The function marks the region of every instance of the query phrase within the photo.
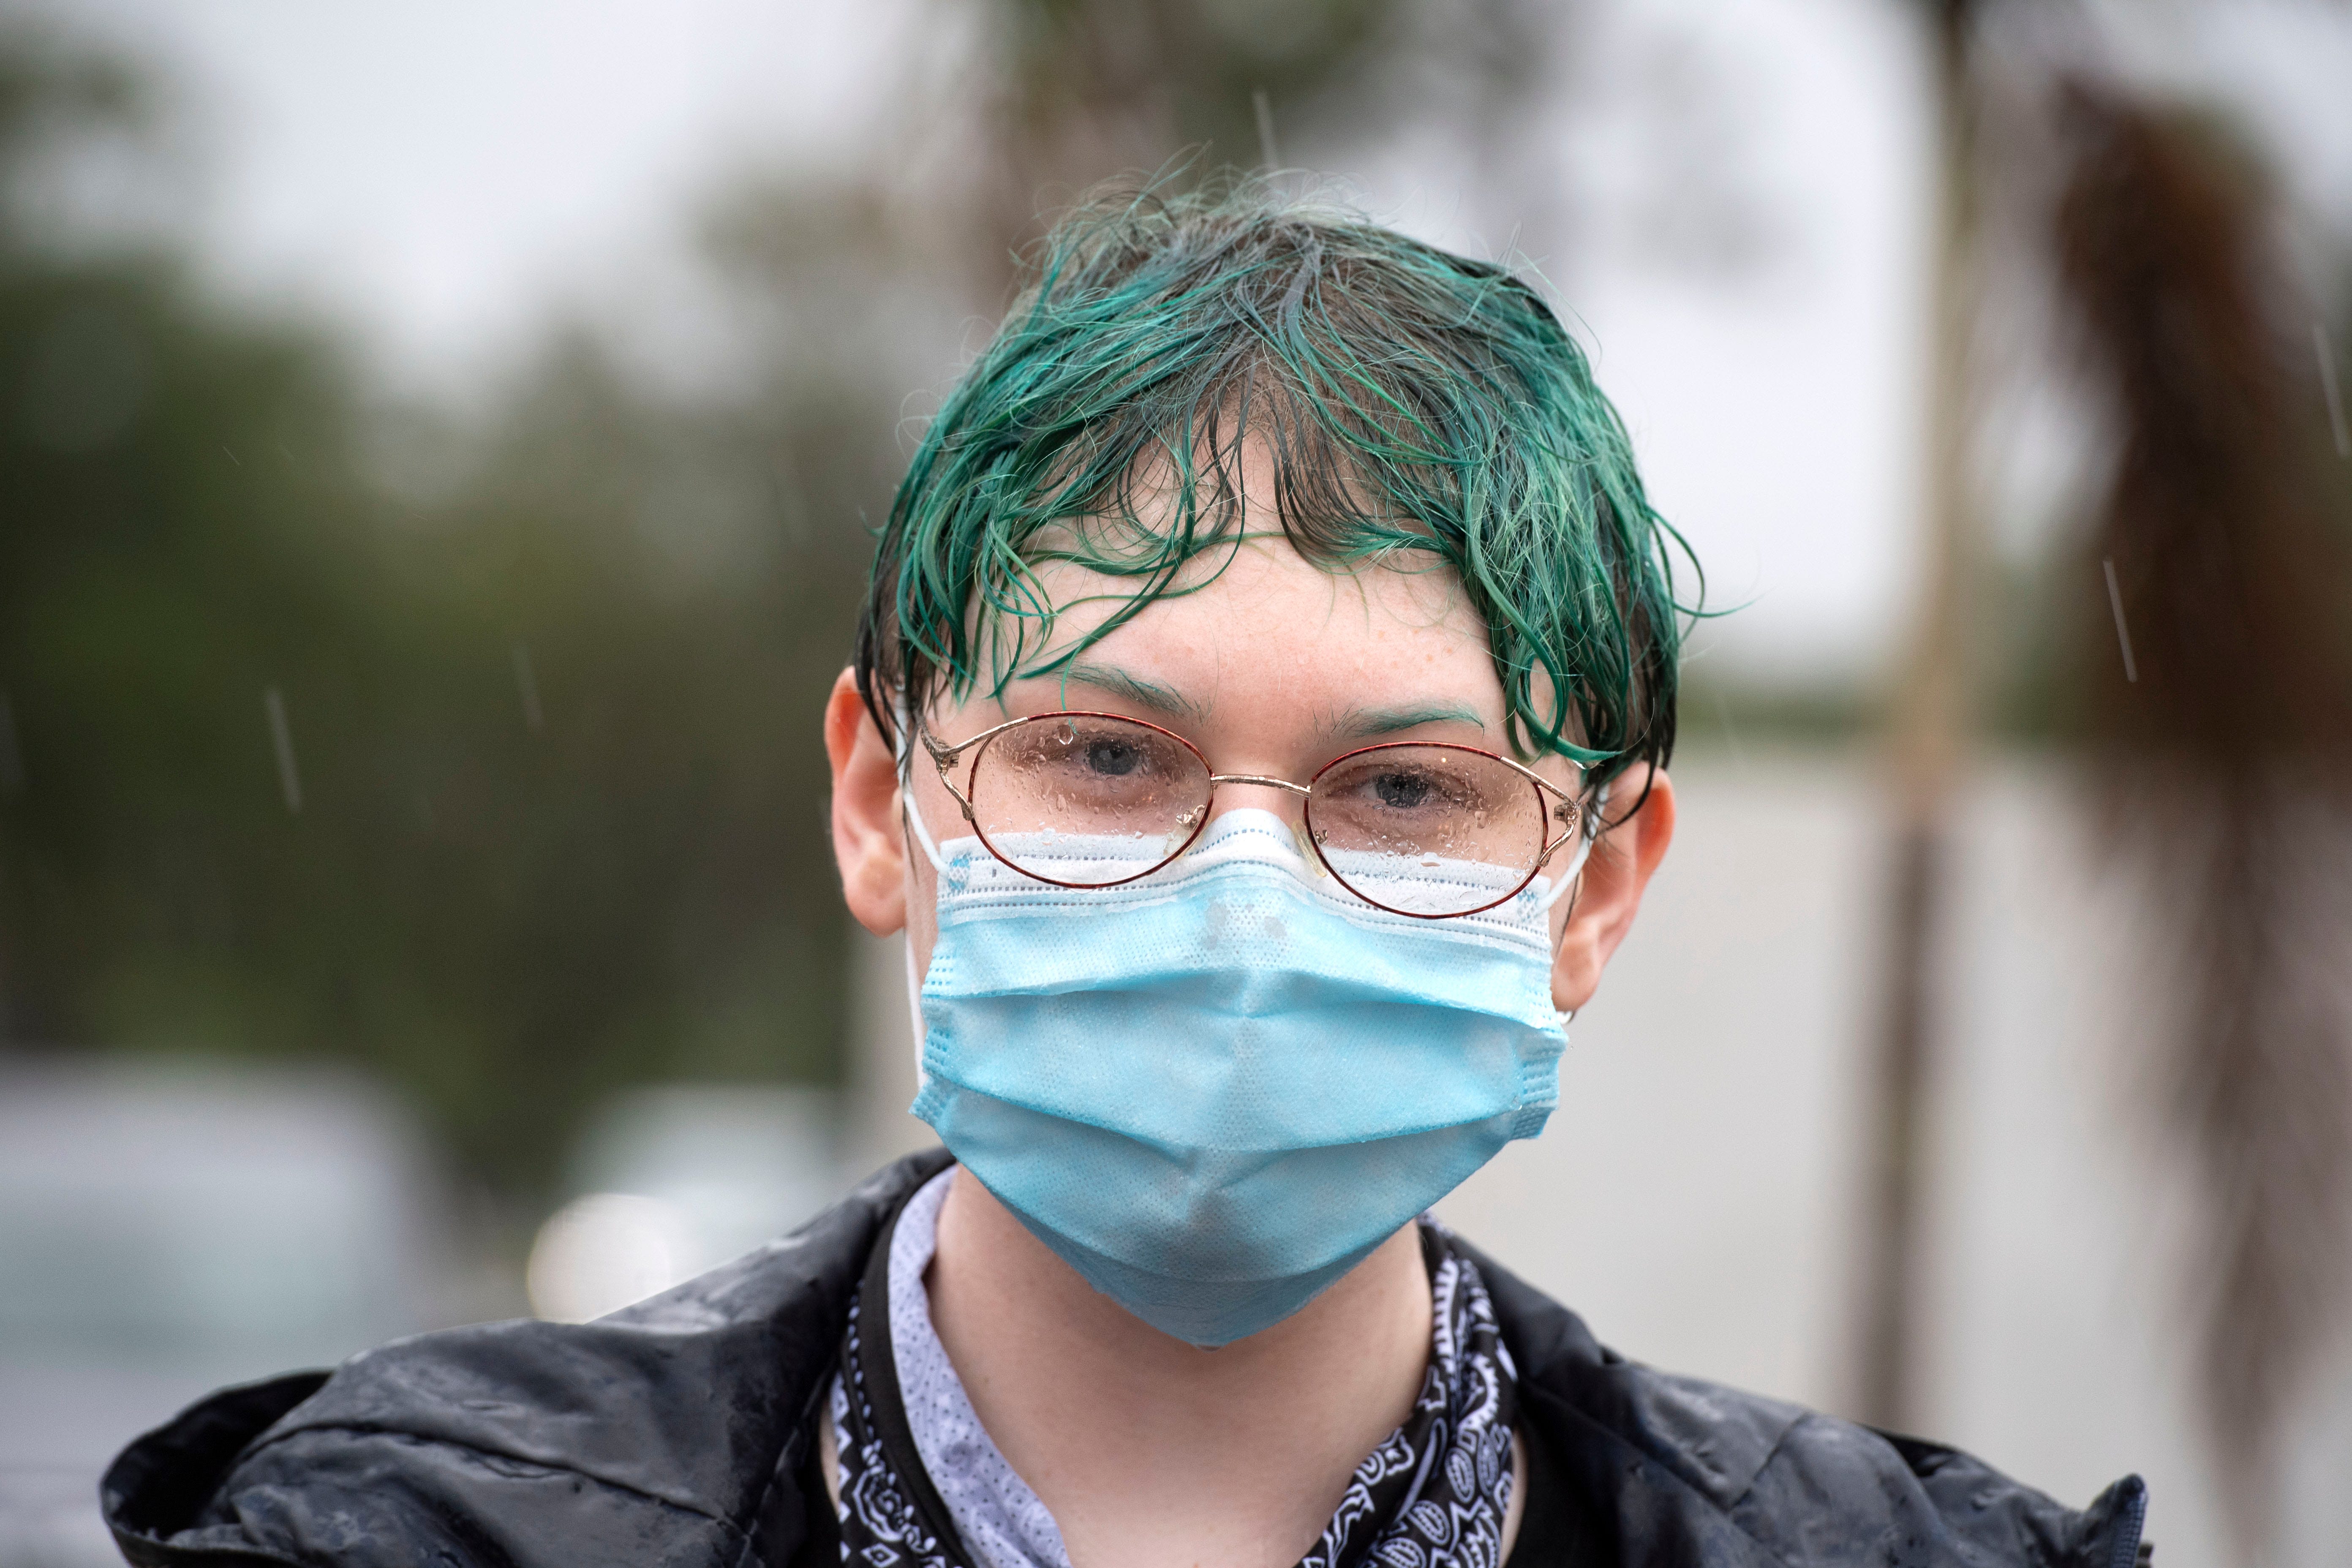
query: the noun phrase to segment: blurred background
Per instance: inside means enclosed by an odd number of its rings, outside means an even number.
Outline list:
[[[593,1317],[783,1232],[888,1154],[918,1145],[900,956],[846,921],[830,862],[818,711],[847,647],[871,535],[920,422],[1005,307],[1017,249],[1087,184],[1181,155],[1329,175],[1385,222],[1537,271],[1627,418],[1656,498],[1708,570],[1682,706],[1682,837],[1600,999],[1577,1023],[1552,1128],[1476,1177],[1443,1212],[1633,1356],[1960,1444],[2073,1503],[2139,1470],[2165,1563],[2340,1563],[2351,1551],[2352,774],[2352,8],[2321,0],[866,0],[318,6],[291,0],[0,0],[0,1568],[110,1561],[89,1500],[111,1451],[209,1387],[482,1317]]]

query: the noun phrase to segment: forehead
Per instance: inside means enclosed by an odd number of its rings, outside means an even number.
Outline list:
[[[1193,558],[1168,588],[1121,616],[1134,601],[1137,583],[1067,563],[1054,563],[1039,571],[1039,585],[1052,609],[1051,631],[1024,661],[1015,679],[1058,679],[1073,663],[1090,668],[1108,665],[1204,704],[1237,682],[1268,697],[1288,696],[1319,711],[1355,701],[1453,699],[1499,718],[1503,693],[1493,666],[1486,627],[1453,573],[1430,557],[1349,567],[1309,562],[1276,532],[1220,546]]]
[[[1344,644],[1411,645],[1429,654],[1442,646],[1486,657],[1486,629],[1452,569],[1432,556],[1382,563],[1345,563],[1310,561],[1276,531],[1219,543],[1188,560],[1165,587],[1152,593],[1139,581],[1064,561],[1041,565],[1036,575],[1053,619],[1047,658],[1090,639],[1114,618],[1126,623],[1101,634],[1104,639],[1255,638],[1268,632],[1302,635]]]
[[[1359,645],[1412,642],[1430,651],[1441,645],[1486,657],[1487,635],[1455,573],[1433,553],[1409,552],[1383,563],[1307,560],[1290,541],[1276,500],[1283,482],[1271,432],[1251,429],[1223,463],[1211,453],[1212,478],[1230,481],[1234,512],[1223,519],[1224,534],[1181,563],[1163,589],[1149,595],[1126,624],[1106,635],[1134,643],[1213,637],[1229,646],[1321,638],[1332,654],[1360,650]],[[1132,604],[1150,579],[1120,577],[1066,560],[1042,564],[1039,580],[1053,612],[1050,647],[1057,652],[1080,644]],[[1162,459],[1144,464],[1129,499],[1137,506],[1131,523],[1077,519],[1066,526],[1120,552],[1123,532],[1166,540],[1180,525],[1171,476]],[[1323,504],[1359,508],[1370,503],[1344,476],[1336,476]]]

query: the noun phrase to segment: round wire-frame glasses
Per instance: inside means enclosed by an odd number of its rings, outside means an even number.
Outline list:
[[[1519,763],[1479,748],[1443,742],[1391,742],[1360,747],[1326,763],[1306,784],[1262,774],[1214,773],[1196,745],[1170,729],[1126,715],[1086,710],[1057,710],[1006,721],[952,745],[919,733],[944,786],[992,858],[1033,879],[1071,889],[1108,888],[1150,876],[1184,854],[1206,829],[1214,789],[1227,784],[1273,788],[1301,798],[1300,843],[1343,889],[1373,908],[1417,919],[1457,918],[1504,904],[1528,886],[1562,846],[1593,825],[1577,793],[1561,788]],[[1071,880],[1007,850],[998,841],[1015,833],[1082,834],[1108,828],[1137,837],[1160,834],[1164,852],[1144,868],[1097,880]],[[1497,874],[1461,884],[1460,908],[1408,908],[1364,890],[1361,863],[1436,866],[1475,862]],[[961,787],[953,770],[968,755],[971,765]]]

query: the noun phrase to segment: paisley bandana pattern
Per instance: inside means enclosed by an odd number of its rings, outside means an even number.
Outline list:
[[[831,1405],[838,1453],[843,1563],[889,1568],[971,1568],[949,1545],[952,1533],[929,1523],[913,1502],[910,1489],[899,1480],[878,1433],[864,1365],[861,1323],[863,1289],[852,1301],[844,1345],[841,1373],[833,1384]]]
[[[1405,1423],[1359,1466],[1337,1511],[1298,1568],[1501,1568],[1502,1528],[1512,1497],[1511,1442],[1516,1404],[1516,1372],[1477,1269],[1435,1221],[1423,1219],[1423,1233],[1434,1298],[1433,1353],[1419,1397]],[[876,1420],[876,1401],[898,1395],[871,1367],[860,1325],[864,1291],[853,1304],[832,1405],[840,1467],[843,1562],[870,1568],[973,1568],[950,1522],[915,1500],[938,1495],[919,1472],[919,1460],[885,1441]]]

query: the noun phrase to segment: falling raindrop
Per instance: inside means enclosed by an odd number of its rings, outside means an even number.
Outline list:
[[[24,789],[26,782],[24,760],[10,699],[5,691],[0,691],[0,795],[15,795]]]
[[[2352,427],[2348,427],[2332,349],[2324,322],[2314,321],[2313,333],[2324,394],[2336,450],[2341,458],[2352,458]]]
[[[2114,561],[2111,557],[2102,560],[2108,595],[2119,640],[2123,662],[2128,683],[2137,683],[2136,666]]]
[[[1736,765],[1744,768],[1748,763],[1742,743],[1733,719],[1727,694],[1719,687],[1713,695],[1725,738]]]
[[[302,807],[302,791],[282,692],[273,685],[265,691],[265,708],[271,733],[283,795],[289,814],[299,814]]]
[[[513,662],[526,724],[533,734],[541,731],[545,724],[532,662],[526,644],[519,640],[513,646]]]

